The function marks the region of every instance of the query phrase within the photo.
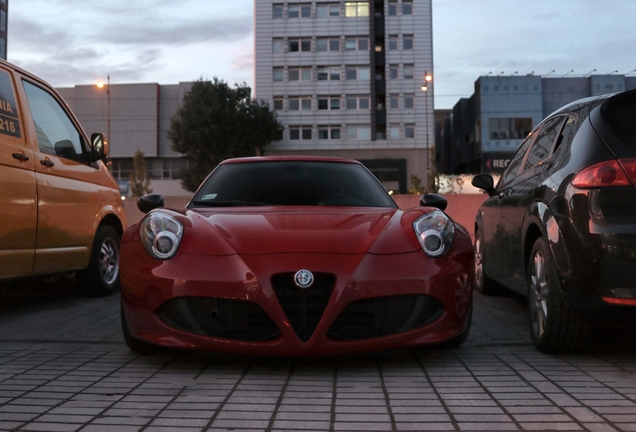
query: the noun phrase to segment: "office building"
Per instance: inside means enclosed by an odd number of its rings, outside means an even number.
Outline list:
[[[8,32],[8,0],[0,0],[0,58],[7,60]]]
[[[362,161],[390,190],[406,193],[412,174],[426,181],[430,150],[434,144],[433,97],[434,81],[428,82],[427,91],[422,91],[425,74],[433,76],[431,0],[305,1],[255,0],[255,98],[269,102],[284,127],[283,137],[268,148],[268,154],[320,155],[354,158]]]

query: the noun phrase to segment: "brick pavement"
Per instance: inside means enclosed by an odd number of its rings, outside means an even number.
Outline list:
[[[604,333],[590,354],[551,356],[534,351],[526,329],[523,300],[517,296],[489,298],[476,296],[473,330],[467,343],[459,349],[428,348],[333,358],[306,359],[252,358],[193,353],[167,352],[141,356],[128,352],[119,330],[118,295],[100,299],[85,298],[71,280],[59,279],[27,284],[0,284],[0,412],[0,430],[115,432],[142,431],[468,431],[567,430],[600,432],[636,430],[636,339],[629,331]]]

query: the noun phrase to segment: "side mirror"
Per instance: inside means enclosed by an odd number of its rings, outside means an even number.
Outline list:
[[[472,178],[471,184],[475,187],[483,190],[490,195],[494,194],[495,189],[494,188],[494,183],[493,179],[491,175],[483,174],[479,174]]]
[[[426,194],[421,197],[419,203],[420,206],[425,206],[437,208],[441,210],[445,210],[448,204],[447,200],[444,196],[437,194],[429,193],[431,194]]]
[[[91,135],[91,150],[89,158],[90,162],[95,162],[99,160],[103,159],[108,156],[108,143],[106,138],[103,134],[99,133],[95,133]]]
[[[154,209],[159,208],[164,206],[164,200],[161,194],[147,194],[138,198],[137,205],[138,209],[143,213],[147,213]]]

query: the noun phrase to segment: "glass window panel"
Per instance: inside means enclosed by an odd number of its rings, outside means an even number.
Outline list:
[[[283,18],[283,5],[273,5],[273,17],[274,19],[278,19]]]
[[[358,131],[358,138],[361,139],[370,139],[371,135],[371,128],[369,127],[360,127]]]
[[[273,73],[273,81],[283,81],[283,69],[281,68],[274,68]]]
[[[390,136],[389,134],[390,139],[399,139],[400,133],[400,129],[398,125],[392,125],[390,128],[389,133],[390,131]]]
[[[340,69],[338,68],[332,68],[330,71],[330,80],[340,80]]]
[[[340,40],[338,39],[330,39],[329,43],[330,47],[330,51],[340,51]]]
[[[288,8],[288,18],[298,18],[299,16],[299,6],[297,5],[289,5]]]
[[[295,68],[296,69],[289,69],[288,72],[288,80],[291,81],[298,81],[299,79],[299,69]]]
[[[279,39],[275,39],[273,42],[273,52],[276,53],[282,53],[283,51],[283,40]]]
[[[340,139],[340,128],[336,128],[332,127],[331,130],[331,139]]]
[[[322,80],[328,80],[329,78],[329,73],[328,69],[324,68],[318,68],[317,71],[317,78],[319,81]]]
[[[356,39],[346,39],[345,45],[345,49],[348,50],[356,50]]]
[[[358,79],[361,80],[368,80],[370,79],[370,75],[369,68],[359,68],[358,71]]]
[[[357,109],[357,102],[358,102],[357,98],[347,98],[346,103],[347,109]]]
[[[336,17],[340,16],[340,6],[337,4],[333,5],[330,5],[329,8],[329,15],[332,17]]]
[[[304,52],[311,52],[311,40],[302,40],[301,43],[301,50]]]
[[[364,39],[364,38],[362,39],[358,39],[358,50],[363,51],[368,51],[369,49],[369,43],[368,39]]]
[[[369,4],[366,2],[358,2],[358,6],[357,15],[360,17],[368,17],[369,15]]]
[[[357,139],[358,134],[357,136],[358,131],[357,127],[353,126],[349,126],[346,130],[346,138],[349,139]]]
[[[289,110],[294,111],[299,110],[299,103],[300,105],[299,99],[294,98],[290,98],[288,102],[288,104]]]
[[[402,14],[405,15],[412,15],[413,11],[413,4],[409,2],[403,1],[402,10]]]
[[[311,81],[312,77],[312,69],[307,68],[303,68],[302,71],[302,81]]]
[[[389,2],[388,7],[388,12],[389,16],[396,16],[397,14],[397,2]]]
[[[346,68],[346,79],[349,80],[356,80],[357,78],[357,69],[355,68]]]
[[[300,138],[300,130],[297,128],[290,128],[290,140],[299,140]]]
[[[318,130],[318,139],[321,140],[325,140],[329,138],[329,129],[325,127],[319,127]]]
[[[345,16],[348,17],[356,17],[357,15],[357,5],[354,3],[345,3]]]
[[[398,109],[399,107],[399,97],[396,95],[391,95],[390,98],[389,103],[390,101],[390,106],[388,106],[392,109]]]
[[[413,37],[411,36],[404,36],[403,39],[403,49],[406,50],[412,50],[413,48]]]
[[[281,98],[274,98],[274,110],[278,111],[283,110],[283,99]]]
[[[409,95],[404,97],[404,108],[407,109],[413,109],[414,107],[414,97]]]
[[[305,140],[311,140],[312,138],[312,130],[309,128],[303,128],[302,131],[302,139]]]
[[[316,51],[323,52],[323,51],[327,51],[328,45],[328,40],[326,39],[317,39],[316,42]]]
[[[328,6],[325,4],[318,4],[316,8],[316,12],[317,18],[326,18],[328,15]]]
[[[318,109],[321,110],[327,110],[329,106],[328,99],[318,99]]]
[[[330,101],[330,109],[333,110],[340,110],[340,99],[338,98],[332,98]]]
[[[397,50],[398,42],[398,40],[397,36],[390,36],[389,39],[389,44],[388,49],[391,50]]]
[[[405,138],[415,138],[415,127],[412,125],[409,125],[405,126]]]
[[[298,52],[299,50],[299,41],[297,40],[291,40],[287,43],[289,43],[289,52]]]
[[[301,8],[301,17],[306,18],[310,18],[311,16],[311,5],[303,5]]]
[[[302,99],[301,104],[302,110],[311,110],[311,99],[304,98],[306,99]]]
[[[362,109],[369,109],[370,107],[370,99],[367,97],[361,97],[359,100],[359,108]]]
[[[404,66],[404,78],[407,79],[413,79],[414,75],[414,67],[409,65],[410,66]]]
[[[398,66],[390,66],[389,71],[389,78],[392,79],[397,79],[398,77]]]

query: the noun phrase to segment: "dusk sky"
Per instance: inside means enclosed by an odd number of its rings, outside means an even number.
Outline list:
[[[84,0],[9,0],[8,60],[41,77],[58,87],[92,83],[110,74],[112,83],[157,82],[163,84],[175,84],[181,81],[218,77],[230,83],[243,82],[253,85],[253,0],[111,0],[107,2],[91,2]],[[433,0],[434,84],[436,109],[451,108],[459,98],[471,96],[477,76],[489,74],[528,74],[545,75],[554,70],[551,76],[572,75],[584,75],[593,70],[601,74],[613,72],[636,75],[636,56],[633,48],[636,43],[636,1],[632,0],[450,0]]]

